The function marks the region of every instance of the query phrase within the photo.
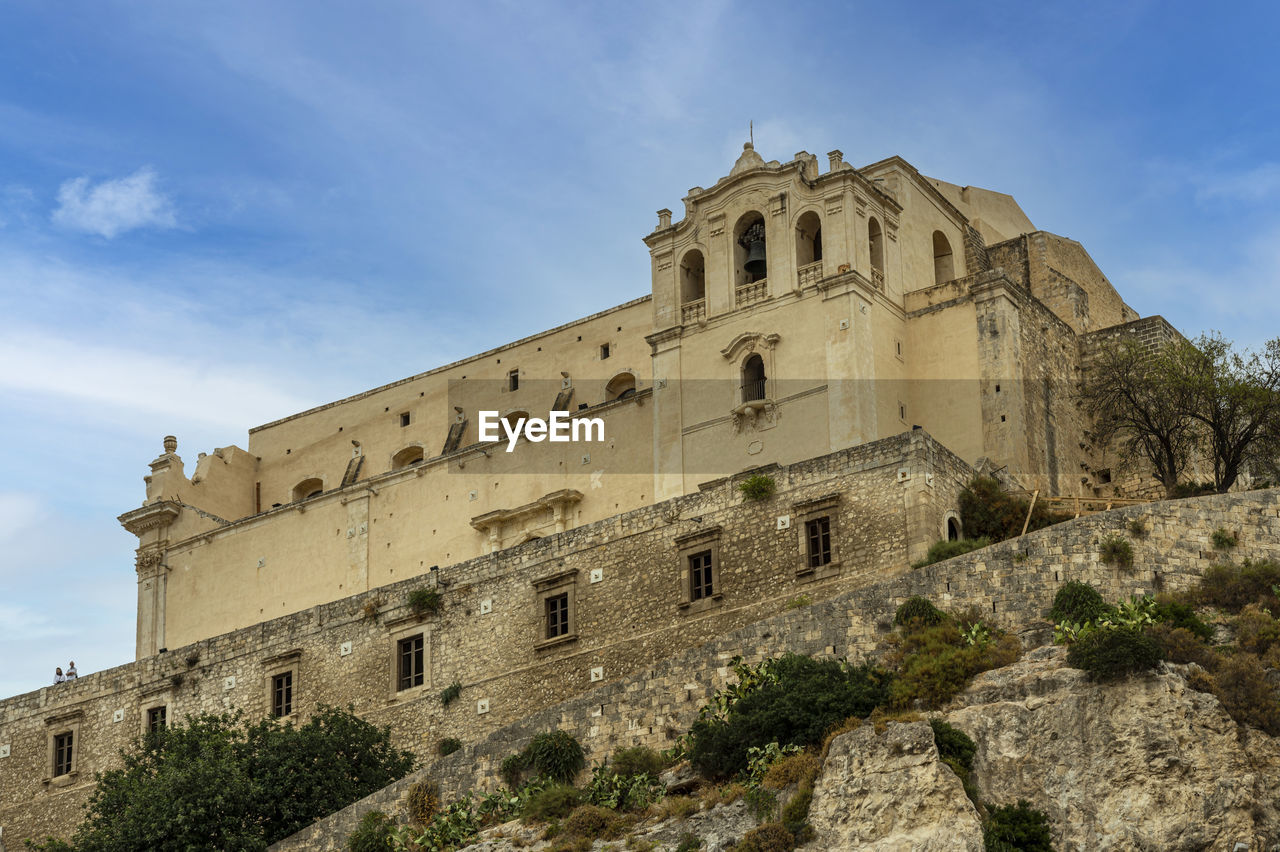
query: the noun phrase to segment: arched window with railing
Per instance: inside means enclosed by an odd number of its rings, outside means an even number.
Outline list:
[[[690,249],[683,257],[680,264],[680,293],[682,324],[690,325],[706,318],[705,283],[705,261],[702,252],[697,249]]]
[[[821,218],[815,211],[807,211],[797,221],[795,237],[796,251],[797,285],[802,287],[815,283],[822,278],[823,256]]]
[[[767,295],[767,283],[768,265],[764,216],[756,211],[751,211],[741,216],[734,228],[734,272],[735,306],[740,307],[763,300]]]
[[[764,361],[758,353],[752,353],[743,363],[741,374],[742,381],[741,386],[742,399],[744,403],[766,399],[766,375]]]

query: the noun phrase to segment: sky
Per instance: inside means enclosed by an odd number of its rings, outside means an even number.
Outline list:
[[[73,2],[7,0],[0,8],[0,490],[0,697],[41,687],[72,658],[82,674],[133,660],[136,598],[135,541],[114,519],[143,501],[143,477],[165,434],[176,434],[189,471],[198,452],[247,443],[248,428],[439,365],[648,293],[649,259],[641,239],[688,191],[729,173],[753,120],[756,149],[768,160],[840,149],[857,166],[898,153],[930,177],[1012,193],[1038,227],[1079,240],[1139,314],[1161,314],[1189,336],[1212,329],[1250,347],[1280,333],[1280,67],[1274,52],[1280,9],[1272,4],[1093,3],[962,3],[538,2]]]

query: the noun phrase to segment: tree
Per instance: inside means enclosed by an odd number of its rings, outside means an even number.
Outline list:
[[[1252,461],[1265,469],[1269,460],[1262,458],[1260,452],[1270,452],[1277,439],[1276,431],[1280,423],[1280,338],[1267,341],[1261,354],[1246,350],[1238,354],[1229,340],[1215,332],[1199,336],[1193,343],[1182,342],[1171,347],[1176,384],[1169,389],[1183,413],[1201,426],[1206,436],[1206,449],[1212,460],[1215,490],[1225,494],[1236,481],[1242,469]]]
[[[380,729],[339,708],[323,707],[300,727],[265,720],[249,727],[239,716],[206,714],[144,735],[121,753],[123,766],[101,774],[70,848],[84,852],[124,852],[128,850],[265,850],[268,845],[406,775],[415,765],[411,753],[393,748],[388,729]]]

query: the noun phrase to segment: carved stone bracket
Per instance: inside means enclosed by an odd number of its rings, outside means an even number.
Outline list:
[[[740,433],[746,430],[757,431],[762,431],[773,427],[779,418],[779,409],[773,400],[754,400],[743,403],[732,410],[734,433]]]

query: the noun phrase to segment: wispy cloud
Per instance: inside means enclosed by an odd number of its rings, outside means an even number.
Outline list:
[[[92,185],[88,177],[81,177],[63,182],[58,193],[59,206],[53,213],[53,221],[65,227],[97,234],[110,239],[122,233],[144,227],[171,228],[177,225],[172,204],[157,188],[157,177],[152,169],[145,167],[128,176]]]
[[[1215,200],[1257,202],[1264,201],[1280,195],[1280,163],[1266,162],[1243,171],[1210,173],[1197,176],[1194,180],[1196,187],[1196,196],[1198,200]]]

